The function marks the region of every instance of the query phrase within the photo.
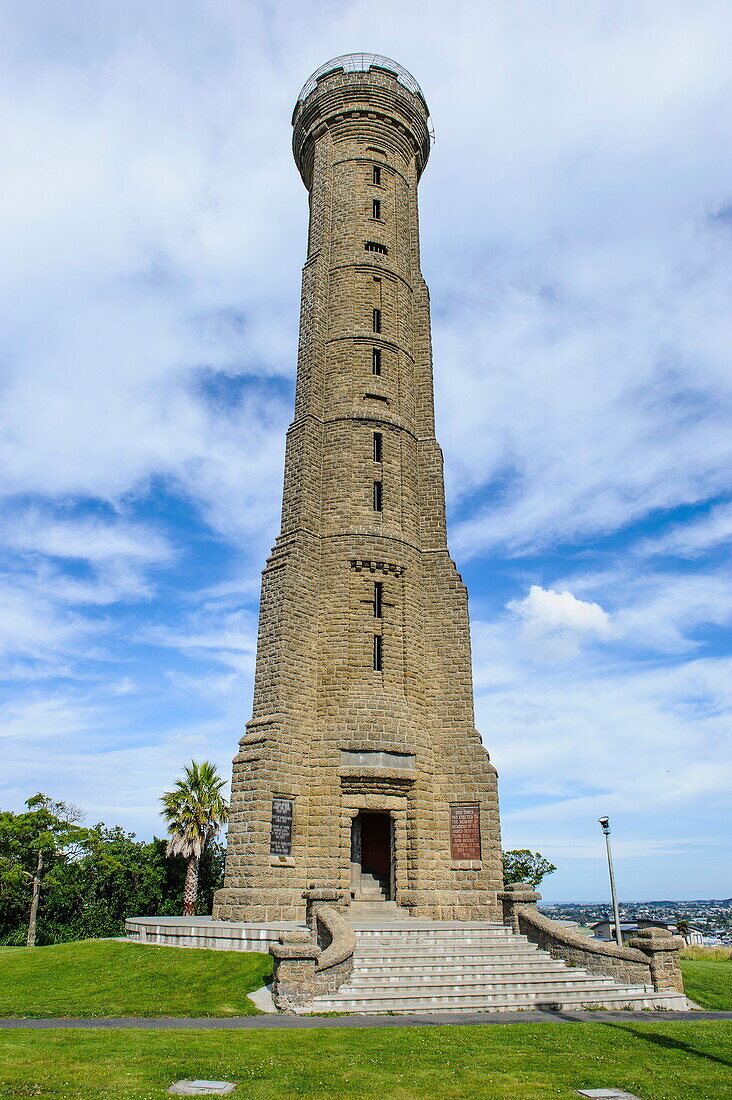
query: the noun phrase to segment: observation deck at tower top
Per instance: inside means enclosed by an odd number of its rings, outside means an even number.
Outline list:
[[[416,159],[418,179],[426,165],[434,136],[424,95],[415,79],[402,65],[382,55],[360,53],[339,56],[321,65],[307,80],[300,91],[293,112],[293,153],[305,186],[310,188],[312,168],[313,148],[323,122],[330,125],[346,118],[356,119],[365,118],[385,120],[409,141]]]
[[[336,57],[318,67],[304,84],[297,98],[296,107],[317,89],[318,79],[341,70],[345,73],[367,73],[372,68],[385,71],[393,75],[406,89],[420,98],[428,114],[427,104],[421,89],[414,77],[399,63],[385,56],[367,53],[355,53]]]

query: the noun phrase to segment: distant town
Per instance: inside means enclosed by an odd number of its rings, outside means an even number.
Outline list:
[[[719,945],[732,946],[732,897],[721,900],[655,901],[620,902],[619,907],[621,922],[636,922],[642,919],[651,919],[675,924],[682,919],[702,933],[703,943],[710,946]],[[540,910],[553,919],[573,921],[585,929],[604,920],[612,920],[612,908],[610,904],[563,903],[551,905],[540,905]]]

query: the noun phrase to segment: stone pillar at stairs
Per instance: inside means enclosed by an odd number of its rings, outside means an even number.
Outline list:
[[[683,938],[672,935],[667,929],[651,927],[639,930],[635,936],[629,940],[629,946],[643,952],[648,957],[654,989],[659,992],[667,990],[684,993],[683,978],[679,961],[679,950],[684,944]]]
[[[503,914],[503,923],[511,927],[513,932],[517,935],[521,934],[519,923],[519,914],[518,905],[530,905],[535,906],[536,901],[541,900],[541,895],[535,891],[529,883],[522,882],[507,885],[499,892],[498,897],[502,904]]]

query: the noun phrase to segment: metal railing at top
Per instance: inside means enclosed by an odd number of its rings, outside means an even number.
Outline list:
[[[381,55],[366,53],[355,53],[337,57],[321,65],[308,79],[299,93],[297,102],[301,102],[316,89],[318,78],[324,75],[341,69],[345,72],[366,72],[372,67],[377,67],[385,70],[393,74],[401,84],[411,92],[418,94],[424,99],[421,89],[414,77],[401,65],[393,60]]]

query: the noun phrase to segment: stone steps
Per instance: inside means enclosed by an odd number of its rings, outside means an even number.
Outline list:
[[[361,992],[366,996],[381,996],[385,992],[393,996],[397,986],[399,997],[428,992],[439,996],[442,992],[452,996],[455,992],[500,993],[507,991],[512,993],[537,992],[547,993],[559,990],[574,992],[583,992],[587,990],[611,990],[617,988],[611,979],[593,980],[593,976],[585,974],[569,979],[554,975],[524,975],[515,977],[507,976],[501,980],[492,975],[488,981],[485,975],[463,975],[456,981],[440,981],[425,975],[416,975],[405,981],[384,979],[351,980],[342,991],[344,996]],[[652,992],[643,988],[644,993]]]
[[[381,877],[369,872],[361,871],[356,904],[369,903],[388,904],[389,883],[388,878]],[[393,901],[391,904],[396,905]]]
[[[537,949],[528,943],[517,945],[514,949],[510,944],[494,945],[486,943],[452,944],[448,942],[441,945],[429,943],[422,946],[418,944],[411,944],[400,950],[398,945],[388,944],[381,951],[376,944],[366,946],[359,950],[359,958],[388,958],[392,959],[432,957],[437,958],[450,957],[461,958],[468,954],[488,958],[505,956],[511,958],[521,955],[530,955],[534,957]],[[547,952],[542,952],[542,956],[547,956]]]
[[[543,1005],[561,1009],[601,1008],[637,1010],[659,1008],[681,1009],[685,1007],[685,999],[681,995],[669,996],[642,991],[635,987],[618,987],[592,991],[545,991],[540,989],[524,993],[482,993],[468,996],[462,991],[451,994],[403,997],[389,995],[367,998],[363,996],[316,998],[310,1010],[314,1012],[335,1012],[369,1014],[384,1012],[395,1012],[399,1013],[484,1011],[495,1012],[537,1008]]]
[[[543,952],[538,957],[529,949],[513,952],[504,949],[502,952],[487,950],[480,947],[467,952],[453,949],[416,951],[400,953],[387,952],[380,954],[376,950],[358,953],[358,962],[367,965],[381,965],[391,967],[413,967],[416,962],[426,965],[459,965],[467,960],[479,965],[494,965],[498,966],[519,964],[527,960],[548,962],[552,957]],[[560,965],[565,965],[558,960],[554,960]]]
[[[501,923],[454,921],[432,921],[413,917],[391,902],[382,902],[374,906],[375,913],[369,922],[364,922],[362,932],[380,936],[387,936],[391,933],[401,935],[406,932],[432,935],[443,938],[448,935],[482,933],[489,935],[513,937],[511,929]],[[361,903],[354,902],[349,909],[347,917],[350,923],[354,923],[353,918]],[[395,911],[399,914],[400,920],[393,922],[389,914]],[[391,909],[392,904],[396,909]]]
[[[317,997],[309,1011],[354,1013],[456,1011],[497,1011],[535,1008],[539,1005],[564,1006],[575,1009],[585,1007],[623,1008],[686,1007],[685,997],[678,994],[661,995],[648,988],[620,984],[609,977],[569,967],[503,925],[486,922],[436,922],[407,920],[400,924],[374,922],[355,925],[357,942],[353,974],[349,982],[331,995]]]
[[[498,981],[505,977],[511,980],[520,981],[524,978],[537,980],[543,978],[551,979],[560,974],[566,974],[566,970],[560,962],[535,967],[506,964],[500,967],[491,967],[491,979]],[[479,964],[457,963],[446,966],[421,965],[418,974],[419,980],[448,979],[459,981],[464,978],[468,980],[476,976],[485,979],[486,968]],[[355,965],[354,976],[372,981],[384,980],[391,982],[409,980],[415,977],[415,969],[411,967],[365,966],[360,962]],[[586,972],[573,971],[579,975]]]
[[[402,932],[392,928],[388,933],[380,934],[363,927],[355,920],[351,925],[365,944],[372,942],[376,943],[381,947],[387,947],[391,945],[405,946],[410,945],[422,946],[433,945],[437,947],[456,944],[471,946],[482,944],[489,945],[498,945],[511,941],[511,936],[495,935],[478,930],[473,933],[464,933],[452,932],[452,934],[436,935],[405,926]],[[519,939],[524,942],[529,942],[522,937]]]
[[[433,929],[406,922],[402,925],[370,927],[366,922],[359,922],[363,925],[357,929],[364,938],[375,937],[382,943],[387,943],[392,939],[400,943],[418,939],[422,942],[473,942],[480,940],[495,942],[518,939],[525,940],[523,936],[513,937],[508,929],[493,929],[477,926],[471,930],[452,927],[443,930]]]
[[[359,944],[357,960],[365,965],[412,966],[415,959],[423,960],[435,966],[451,965],[465,961],[470,961],[482,964],[499,965],[527,962],[551,962],[562,966],[566,965],[560,960],[554,959],[546,952],[537,950],[528,944],[519,946],[513,951],[509,945],[494,949],[481,945],[464,948],[456,947],[435,948],[430,945],[423,949],[411,948],[401,951],[393,947],[380,952],[376,946],[361,949]]]
[[[351,903],[348,918],[350,923],[382,923],[387,920],[400,923],[411,920],[410,914],[406,910],[399,906],[393,901],[381,900],[377,901],[363,900],[356,900]]]

